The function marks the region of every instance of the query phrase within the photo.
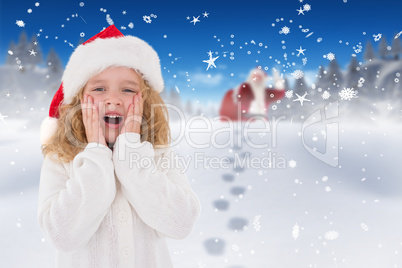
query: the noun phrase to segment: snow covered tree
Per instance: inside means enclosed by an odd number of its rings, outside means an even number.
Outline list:
[[[341,87],[343,83],[343,75],[341,71],[340,67],[336,60],[336,58],[329,63],[328,70],[324,77],[323,82],[324,85],[323,90],[339,89],[340,85]]]
[[[192,115],[193,113],[193,103],[189,100],[187,100],[186,104],[185,111],[187,115]]]
[[[394,55],[394,59],[399,59],[399,54],[401,54],[402,53],[401,40],[399,36],[398,38],[394,39],[396,38],[393,39],[391,53],[392,54]]]
[[[308,88],[306,83],[304,77],[299,78],[301,79],[296,79],[293,91],[296,93],[300,94],[304,94],[307,90],[308,92]]]
[[[389,53],[388,48],[387,50],[388,45],[386,40],[384,36],[382,36],[382,37],[379,44],[379,54],[382,59],[385,59]]]
[[[20,35],[19,41],[16,47],[15,48],[14,55],[19,58],[20,61],[21,59],[22,64],[25,64],[25,62],[29,62],[29,51],[28,53],[29,46],[27,36],[25,32],[26,31],[22,31]]]
[[[357,57],[352,57],[350,64],[348,65],[347,72],[346,72],[344,85],[347,87],[357,88],[359,77],[360,79],[361,75],[359,71],[357,69],[359,66],[358,62],[356,58]]]
[[[47,58],[46,62],[49,67],[49,70],[53,72],[60,73],[64,70],[63,69],[61,61],[59,57],[53,48],[51,48],[47,57]]]
[[[375,59],[375,55],[374,50],[370,41],[368,41],[365,48],[364,59],[367,61]]]
[[[33,35],[31,39],[31,41],[28,45],[27,54],[28,52],[28,57],[26,62],[24,63],[26,64],[30,64],[33,66],[39,64],[41,64],[43,61],[43,56],[42,51],[39,45],[36,35]],[[31,52],[32,50],[32,54]]]
[[[317,88],[323,88],[327,85],[324,85],[324,81],[326,74],[325,68],[321,66],[319,66],[319,70],[317,75],[316,76],[317,78],[315,83]]]

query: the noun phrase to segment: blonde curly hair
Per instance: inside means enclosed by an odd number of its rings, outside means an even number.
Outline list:
[[[44,156],[49,155],[56,155],[61,162],[67,163],[73,160],[75,156],[85,148],[88,143],[87,140],[82,115],[81,104],[84,89],[82,88],[74,98],[71,104],[62,104],[59,108],[59,118],[57,121],[57,128],[55,132],[46,143],[42,145],[42,152]],[[144,101],[143,108],[143,118],[140,133],[141,137],[141,141],[149,141],[155,148],[168,146],[171,141],[171,135],[169,126],[168,111],[159,93],[154,90],[149,86],[148,82],[139,75],[140,83],[140,87]]]

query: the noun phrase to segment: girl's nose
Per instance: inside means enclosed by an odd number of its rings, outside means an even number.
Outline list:
[[[114,93],[110,93],[107,97],[106,102],[107,105],[122,105],[122,101],[120,97],[119,98],[118,94]]]

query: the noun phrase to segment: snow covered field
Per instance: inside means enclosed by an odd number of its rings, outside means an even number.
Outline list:
[[[400,178],[402,167],[398,156],[402,148],[402,125],[378,120],[369,124],[339,122],[338,149],[338,166],[334,167],[311,155],[303,145],[302,138],[307,146],[322,152],[330,132],[334,134],[335,128],[326,128],[323,123],[302,131],[302,124],[286,121],[277,123],[276,131],[249,133],[246,138],[240,138],[241,144],[228,145],[221,148],[196,148],[190,143],[207,144],[212,140],[221,145],[229,142],[232,134],[227,131],[217,132],[227,127],[224,122],[211,122],[211,130],[204,133],[194,133],[186,137],[180,137],[180,124],[172,122],[173,136],[180,140],[175,151],[189,164],[187,172],[190,182],[202,205],[202,213],[191,235],[183,241],[168,241],[175,267],[182,268],[194,267],[233,268],[290,267],[402,267],[402,182]],[[28,120],[18,119],[0,123],[1,178],[0,183],[0,267],[53,267],[55,257],[53,248],[44,237],[37,223],[37,194],[42,157],[40,152],[38,124],[29,124]],[[249,126],[241,125],[240,130],[262,127],[262,122],[254,122]],[[199,120],[192,125],[202,128],[206,121]],[[269,144],[264,148],[251,148],[263,144]]]

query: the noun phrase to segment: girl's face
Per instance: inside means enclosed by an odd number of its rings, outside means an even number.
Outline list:
[[[132,69],[125,67],[112,67],[105,70],[88,81],[84,88],[83,94],[86,94],[92,97],[95,105],[99,107],[99,117],[100,125],[103,130],[105,138],[107,143],[115,143],[116,140],[124,124],[129,106],[134,100],[134,96],[141,91],[140,86],[140,79],[138,74]]]

